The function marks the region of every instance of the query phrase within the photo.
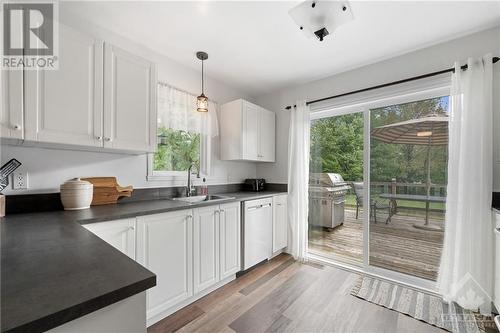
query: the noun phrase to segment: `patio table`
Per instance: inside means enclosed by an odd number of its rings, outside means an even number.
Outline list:
[[[425,225],[428,225],[429,206],[431,202],[446,203],[446,197],[436,196],[419,195],[403,194],[396,194],[384,193],[379,195],[380,198],[389,199],[391,208],[390,211],[390,215],[391,217],[397,213],[397,200],[403,200],[425,202],[426,206]]]

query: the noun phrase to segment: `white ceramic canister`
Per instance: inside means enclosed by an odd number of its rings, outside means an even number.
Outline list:
[[[60,194],[61,200],[65,210],[77,210],[89,208],[93,198],[93,184],[87,181],[84,181],[79,178],[75,178],[65,182],[65,183],[60,186]]]

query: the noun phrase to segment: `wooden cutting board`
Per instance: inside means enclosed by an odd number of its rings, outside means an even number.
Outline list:
[[[89,182],[93,184],[93,199],[91,205],[95,205],[116,204],[118,199],[121,197],[130,197],[134,187],[130,186],[123,187],[118,184],[116,177],[90,177],[81,179]]]

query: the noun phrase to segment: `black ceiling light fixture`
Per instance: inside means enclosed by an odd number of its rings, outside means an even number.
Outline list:
[[[348,1],[332,1],[310,0],[304,2],[289,10],[289,14],[302,31],[309,37],[316,37],[319,41],[323,41],[325,37],[332,33],[341,25],[353,20],[353,15],[350,7]]]
[[[204,94],[204,60],[208,60],[208,55],[207,53],[202,51],[198,51],[196,54],[197,58],[200,60],[202,65],[201,70],[201,90],[202,90],[201,94],[197,98],[197,111],[200,112],[208,112],[208,99]]]

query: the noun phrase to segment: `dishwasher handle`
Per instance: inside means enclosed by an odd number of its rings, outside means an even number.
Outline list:
[[[259,205],[251,206],[247,208],[247,211],[251,211],[263,208],[270,207],[272,206],[271,203],[267,203],[269,204]]]

